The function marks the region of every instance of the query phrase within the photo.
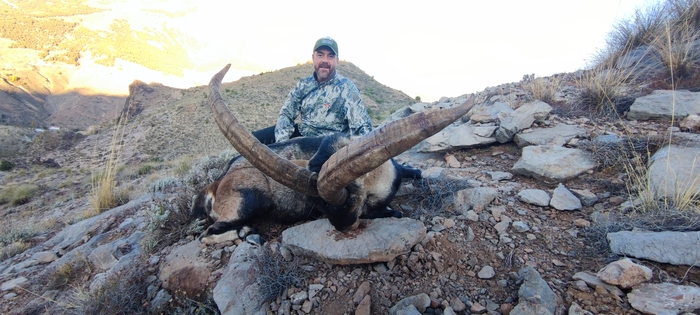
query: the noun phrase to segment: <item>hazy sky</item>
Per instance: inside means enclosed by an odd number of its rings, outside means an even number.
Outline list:
[[[146,1],[118,0],[125,12],[136,7],[165,10],[181,13],[185,17],[169,24],[190,33],[199,40],[198,59],[205,73],[190,74],[206,85],[211,74],[228,62],[243,61],[249,63],[251,72],[231,72],[225,79],[231,81],[242,75],[292,66],[309,61],[315,40],[324,36],[331,36],[338,41],[340,59],[352,62],[381,83],[404,92],[412,97],[419,96],[425,101],[437,100],[442,96],[452,97],[481,90],[487,87],[521,80],[524,74],[549,75],[562,72],[571,72],[585,67],[587,61],[604,45],[604,41],[614,22],[631,14],[634,9],[658,2],[653,0],[551,0],[411,1],[172,1],[156,0]],[[143,24],[157,22],[147,15],[141,17]]]

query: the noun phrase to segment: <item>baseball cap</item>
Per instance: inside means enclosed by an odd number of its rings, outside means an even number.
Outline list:
[[[338,46],[336,41],[329,37],[325,37],[318,39],[315,44],[313,52],[314,51],[315,51],[320,47],[325,46],[329,48],[334,54],[338,55]]]

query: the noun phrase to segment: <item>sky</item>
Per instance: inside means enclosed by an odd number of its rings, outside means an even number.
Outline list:
[[[178,28],[197,38],[196,57],[199,66],[186,75],[197,84],[206,84],[213,73],[231,61],[235,65],[224,81],[233,81],[241,76],[293,66],[310,60],[314,42],[321,37],[330,36],[338,42],[340,59],[351,62],[383,84],[402,91],[412,97],[420,96],[423,101],[434,101],[444,96],[455,97],[505,83],[520,81],[525,74],[544,76],[584,69],[597,51],[604,47],[606,37],[617,21],[630,16],[636,8],[642,8],[659,1],[649,0],[564,0],[416,1],[235,1],[153,0],[147,1],[115,0],[114,8],[128,13],[137,8],[168,10],[181,14],[183,18],[167,21],[169,27]],[[148,14],[129,18],[132,24],[162,23]],[[247,64],[236,70],[236,64]],[[184,84],[173,82],[173,86]]]

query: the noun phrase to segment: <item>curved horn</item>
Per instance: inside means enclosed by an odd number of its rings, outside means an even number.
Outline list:
[[[463,104],[449,109],[435,110],[417,113],[403,119],[394,121],[359,138],[339,150],[328,159],[321,169],[318,179],[318,193],[327,202],[338,205],[344,203],[348,195],[344,188],[357,178],[369,172],[393,157],[409,149],[423,140],[442,130],[450,124],[467,113],[474,105],[475,95],[471,95]]]
[[[220,86],[223,78],[229,69],[231,64],[227,64],[220,72],[213,76],[209,84],[208,101],[218,127],[233,147],[255,167],[274,180],[292,189],[308,195],[319,196],[316,187],[317,175],[305,168],[300,167],[290,161],[279,156],[273,152],[266,146],[260,143],[238,120],[223,100],[220,91]]]

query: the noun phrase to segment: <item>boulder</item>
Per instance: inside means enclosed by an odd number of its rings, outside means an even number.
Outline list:
[[[159,273],[159,278],[163,283],[163,287],[173,292],[184,292],[188,295],[192,296],[203,293],[207,286],[209,276],[213,267],[203,258],[198,255],[201,250],[199,241],[195,240],[188,243],[182,246],[176,247],[166,256]]]
[[[550,105],[541,101],[534,101],[521,106],[514,111],[505,115],[501,119],[499,128],[496,130],[495,135],[496,140],[500,143],[505,143],[511,141],[516,133],[528,128],[536,121],[543,121],[553,109]]]
[[[655,198],[667,197],[672,199],[679,198],[688,198],[700,194],[700,186],[697,179],[700,178],[700,148],[694,147],[683,147],[675,145],[670,145],[659,150],[650,158],[651,164],[648,171],[649,179],[649,185]]]

